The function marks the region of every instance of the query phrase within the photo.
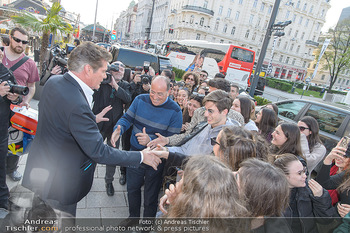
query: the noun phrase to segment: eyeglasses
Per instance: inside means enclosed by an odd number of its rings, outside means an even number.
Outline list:
[[[21,40],[13,36],[12,37],[12,38],[15,42],[24,44],[24,45],[29,43],[29,41]]]
[[[216,137],[214,137],[210,139],[211,141],[211,145],[213,146],[217,145],[216,144],[220,146],[220,142],[219,144],[216,140]]]
[[[188,78],[185,80],[195,81],[194,78]]]
[[[302,132],[307,129],[309,130],[309,128],[301,126],[299,126],[300,131]]]

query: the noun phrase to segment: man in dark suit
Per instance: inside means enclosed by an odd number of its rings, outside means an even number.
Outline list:
[[[106,77],[107,63],[112,57],[105,49],[87,41],[73,50],[68,61],[69,72],[65,74],[51,77],[44,87],[39,105],[39,116],[37,132],[29,153],[22,185],[38,194],[41,198],[49,203],[53,208],[70,213],[75,216],[77,203],[90,191],[96,163],[121,165],[129,167],[139,167],[141,162],[149,165],[156,169],[161,160],[146,150],[139,152],[126,152],[115,149],[103,143],[103,139],[96,124],[96,118],[91,109],[93,89],[98,89],[102,80]]]

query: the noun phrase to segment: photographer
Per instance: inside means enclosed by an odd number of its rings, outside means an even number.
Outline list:
[[[94,104],[93,109],[93,113],[96,114],[100,113],[105,107],[110,106],[111,110],[106,113],[104,117],[109,119],[109,121],[103,121],[98,123],[98,127],[103,137],[103,139],[107,138],[107,144],[110,145],[110,139],[113,132],[113,127],[123,114],[124,106],[129,104],[131,101],[130,84],[122,79],[124,75],[125,67],[123,63],[118,60],[110,65],[108,70],[110,79],[109,81],[108,78],[101,83],[99,90],[95,92],[93,96]],[[113,177],[115,173],[116,165],[106,165],[106,175],[105,173],[106,191],[108,196],[114,196],[114,188],[112,183],[114,179]],[[119,147],[119,141],[117,147]]]
[[[133,80],[130,84],[131,88],[132,95],[132,99],[135,99],[135,97],[141,94],[148,94],[151,86],[151,82],[152,78],[154,75],[152,76],[148,73],[151,73],[151,69],[150,71],[146,73],[144,70],[140,75],[139,73],[135,73]],[[153,72],[154,74],[154,71]]]
[[[8,70],[1,62],[0,64],[0,80],[1,78],[0,85],[0,208],[8,209],[8,200],[9,194],[8,189],[6,183],[6,159],[8,151],[8,130],[11,112],[10,107],[11,103],[17,104],[21,102],[21,98],[18,94],[10,93],[10,87],[7,81],[15,82],[14,76],[10,75]],[[0,50],[0,63],[2,60],[3,56],[3,52]]]

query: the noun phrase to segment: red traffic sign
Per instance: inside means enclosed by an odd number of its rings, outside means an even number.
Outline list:
[[[144,44],[147,44],[148,42],[148,40],[144,40]]]
[[[116,35],[116,31],[114,30],[112,30],[112,34],[115,35]]]

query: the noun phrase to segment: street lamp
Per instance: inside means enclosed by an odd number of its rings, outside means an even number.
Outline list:
[[[98,5],[98,0],[96,0],[96,4],[95,17],[94,21],[93,34],[92,38],[94,41],[95,36],[96,24],[97,13]]]
[[[254,73],[253,79],[249,94],[253,97],[255,92],[256,87],[258,82],[259,76],[266,53],[267,47],[272,34],[273,30],[279,30],[285,27],[291,23],[291,21],[281,22],[279,22],[274,25],[278,10],[281,0],[276,0],[273,9],[265,36],[260,54],[256,69]]]

